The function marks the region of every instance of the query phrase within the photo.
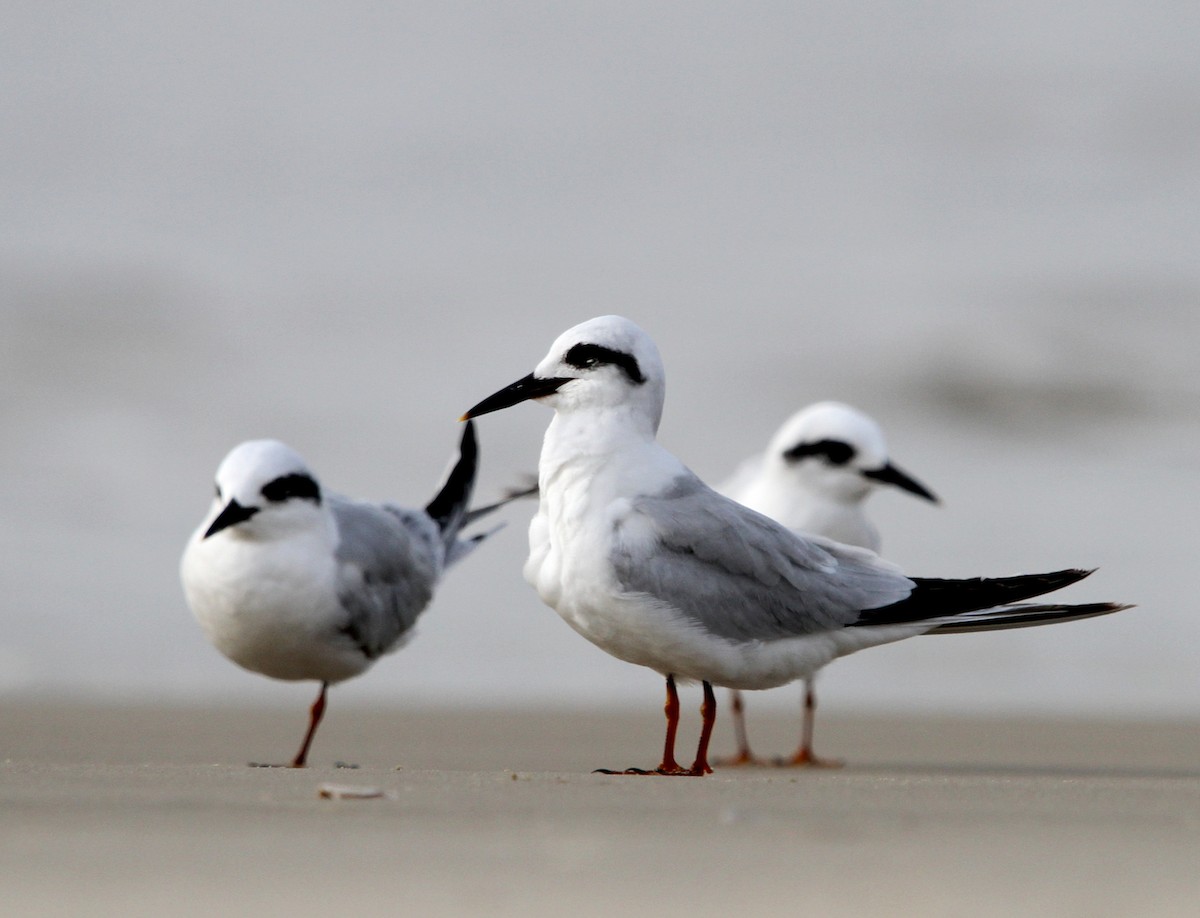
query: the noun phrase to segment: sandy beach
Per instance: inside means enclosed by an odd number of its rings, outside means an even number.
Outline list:
[[[1200,617],[1193,608],[1200,464],[1200,173],[1196,172],[1200,77],[1195,7],[1162,3],[985,4],[264,2],[145,3],[8,3],[0,36],[0,203],[0,525],[5,591],[0,659],[0,918],[34,916],[522,916],[671,918],[1200,915]],[[823,398],[850,402],[884,425],[890,457],[942,498],[938,507],[896,492],[871,498],[886,557],[914,575],[957,578],[1097,567],[1063,602],[1135,602],[1130,612],[1054,628],[906,641],[846,659],[823,676],[817,752],[847,761],[837,771],[721,770],[704,780],[597,776],[595,767],[655,766],[662,746],[661,679],[594,649],[542,603],[523,578],[531,505],[515,504],[493,518],[507,525],[440,583],[413,645],[333,694],[306,771],[247,767],[294,754],[312,694],[245,673],[210,647],[180,593],[179,554],[206,510],[220,457],[245,438],[277,437],[302,453],[327,490],[419,508],[435,494],[469,405],[533,369],[562,330],[605,312],[628,315],[657,340],[669,374],[661,442],[707,482],[722,483],[798,408]],[[480,504],[534,473],[551,413],[533,405],[481,419]],[[776,755],[794,747],[797,718],[751,708],[757,750]],[[690,761],[700,700],[689,686],[679,758]],[[370,799],[322,799],[325,783],[370,790]],[[713,752],[733,748],[723,709]],[[917,713],[1018,711],[1005,718]]]
[[[820,749],[849,763],[837,770],[721,769],[705,780],[591,775],[591,768],[656,764],[661,725],[656,712],[330,709],[307,770],[249,768],[247,761],[291,756],[304,712],[266,709],[92,706],[76,703],[8,702],[0,713],[3,892],[13,915],[412,914],[435,915],[679,915],[783,912],[828,915],[1192,915],[1200,898],[1200,724],[1073,720],[829,717],[821,724]],[[794,722],[777,714],[756,717],[754,734],[763,753],[788,747]],[[327,784],[382,791],[374,799],[322,799]],[[716,751],[729,751],[729,735],[718,729]],[[695,734],[684,732],[680,749],[689,749]]]

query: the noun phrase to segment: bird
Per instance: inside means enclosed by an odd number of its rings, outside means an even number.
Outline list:
[[[716,488],[721,493],[773,519],[787,527],[880,553],[881,540],[878,530],[865,513],[865,501],[879,486],[892,486],[936,504],[937,495],[890,460],[880,424],[857,408],[837,401],[821,401],[797,411],[777,429],[764,452],[744,460],[729,479]],[[780,765],[837,767],[842,762],[818,757],[813,750],[813,729],[816,705],[815,677],[805,678],[800,745],[792,755],[774,763]],[[740,691],[732,690],[730,700],[731,719],[738,747],[734,757],[721,761],[722,765],[766,764],[752,754],[745,725],[745,704]]]
[[[539,455],[539,504],[529,528],[530,551],[522,573],[541,598],[581,635],[616,658],[657,671],[666,681],[666,727],[661,762],[656,768],[598,769],[599,773],[701,776],[712,772],[706,756],[717,712],[713,685],[741,689],[767,689],[808,677],[837,656],[932,631],[971,631],[1024,626],[1104,615],[1126,607],[1120,604],[1008,606],[1079,581],[1091,571],[1076,569],[1011,577],[958,580],[911,578],[869,550],[799,533],[714,491],[656,440],[665,394],[665,370],[655,342],[639,326],[622,316],[599,316],[564,331],[532,372],[478,402],[461,417],[466,421],[534,399],[555,409]],[[677,680],[702,684],[701,731],[691,766],[681,765],[675,758],[675,737],[680,715]]]
[[[463,526],[507,501],[473,511],[468,509],[478,468],[478,447],[474,427],[469,425],[462,430],[457,457],[440,490],[422,510],[357,500],[326,491],[298,452],[276,439],[249,440],[234,447],[218,466],[215,496],[209,511],[186,544],[179,572],[187,604],[214,647],[240,667],[279,680],[316,680],[320,686],[302,742],[289,766],[303,768],[315,733],[325,711],[328,687],[365,672],[383,655],[398,649],[411,637],[415,623],[428,604],[445,569],[471,552],[490,532],[460,539]]]

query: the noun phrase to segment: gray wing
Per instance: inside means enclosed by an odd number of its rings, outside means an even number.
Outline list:
[[[708,632],[735,641],[771,640],[842,628],[855,622],[863,610],[887,605],[907,597],[914,582],[868,551],[813,537],[800,536],[764,516],[717,494],[690,473],[679,477],[665,493],[634,498],[630,512],[617,523],[611,561],[623,589],[648,594],[672,606]]]
[[[413,625],[432,597],[434,586],[441,572],[443,551],[438,527],[426,513],[390,505],[377,505],[334,496],[329,500],[339,531],[337,594],[348,617],[341,630],[357,643],[368,657],[374,658],[390,650]]]

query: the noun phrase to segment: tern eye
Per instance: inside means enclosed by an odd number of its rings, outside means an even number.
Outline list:
[[[815,442],[807,442],[798,444],[784,453],[784,458],[790,462],[796,462],[809,457],[816,457],[824,459],[828,464],[836,466],[843,466],[850,462],[856,456],[857,452],[855,448],[849,444],[838,440],[826,439]]]
[[[854,457],[856,452],[854,448],[848,444],[838,441],[827,441],[825,452],[825,457],[830,464],[837,465],[844,465],[850,462]]]
[[[264,485],[261,491],[263,497],[272,502],[280,502],[293,498],[309,499],[319,504],[321,499],[319,486],[311,476],[301,473],[294,473],[281,476]]]
[[[214,483],[215,496],[218,501],[222,498],[222,494],[221,489],[219,483]]]
[[[618,366],[631,382],[639,385],[646,382],[635,357],[630,354],[596,344],[580,343],[571,347],[564,356],[564,362],[577,369],[590,370],[606,365]]]

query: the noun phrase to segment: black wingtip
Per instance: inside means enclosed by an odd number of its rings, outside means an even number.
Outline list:
[[[1074,605],[1058,604],[1032,604],[1024,606],[1019,605],[1006,610],[997,610],[996,615],[985,615],[978,618],[968,618],[939,625],[928,633],[935,634],[967,633],[1021,628],[1053,623],[1061,623],[1097,617],[1135,608],[1134,604],[1107,602]]]
[[[443,533],[458,528],[466,514],[466,510],[471,498],[478,467],[479,450],[473,422],[467,419],[459,445],[459,457],[439,492],[425,507],[425,511],[437,524]]]
[[[1053,572],[998,578],[979,578],[959,580],[912,578],[915,586],[911,594],[903,600],[884,607],[866,610],[854,624],[858,626],[885,625],[919,621],[966,613],[1019,602],[1064,588],[1089,576],[1096,569],[1065,569]]]

